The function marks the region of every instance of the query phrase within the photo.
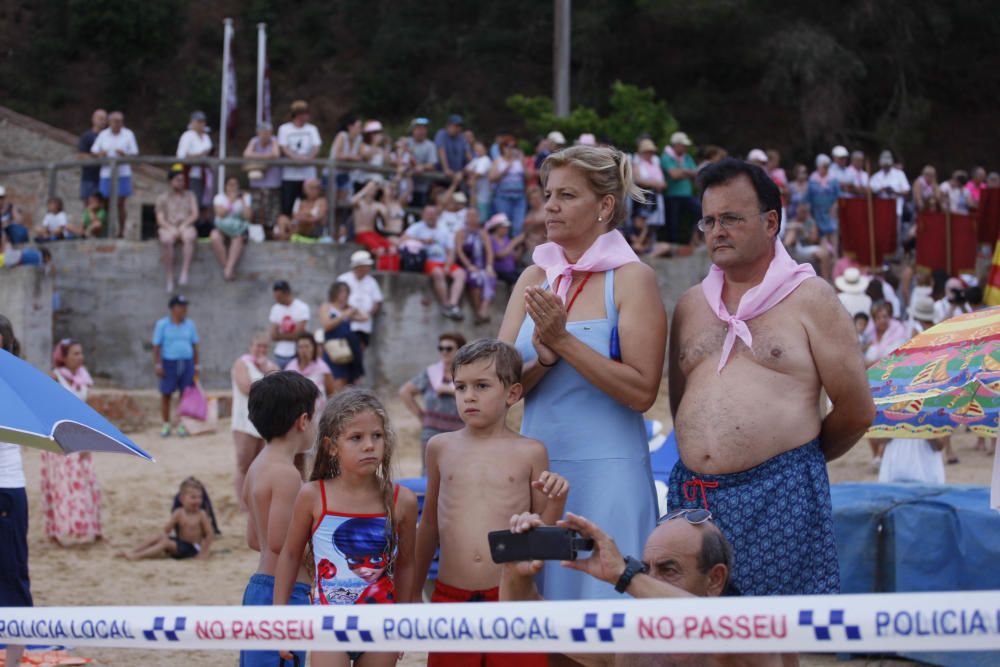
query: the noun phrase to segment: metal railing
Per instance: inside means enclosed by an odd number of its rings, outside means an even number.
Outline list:
[[[325,192],[327,203],[327,231],[332,237],[335,231],[338,188],[336,176],[337,171],[359,171],[393,177],[399,172],[394,166],[378,167],[365,162],[338,160],[333,158],[301,160],[285,158],[208,157],[180,158],[173,156],[139,155],[135,156],[112,157],[12,164],[0,164],[0,176],[38,172],[44,173],[48,184],[48,197],[58,196],[58,175],[60,171],[107,165],[111,171],[108,196],[107,221],[109,236],[113,238],[118,235],[118,207],[113,204],[118,198],[118,170],[121,165],[169,166],[179,164],[209,168],[218,174],[219,168],[233,166],[242,168],[247,165],[270,167],[323,167],[328,175]],[[427,171],[407,174],[411,179],[445,183],[449,183],[453,180],[442,172]]]

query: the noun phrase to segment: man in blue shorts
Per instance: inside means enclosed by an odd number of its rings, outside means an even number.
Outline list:
[[[121,111],[112,111],[108,117],[109,126],[99,132],[90,149],[91,153],[99,157],[120,158],[137,155],[139,151],[134,133],[124,126],[124,118]],[[126,200],[132,193],[131,167],[126,163],[117,166],[118,181],[117,203],[118,209],[118,237],[123,239],[126,222]],[[106,164],[101,166],[99,176],[99,191],[109,202],[109,207],[114,202],[110,202],[111,187],[111,166]]]
[[[171,433],[170,411],[172,395],[176,392],[181,393],[184,389],[193,385],[198,369],[198,333],[194,322],[187,318],[188,301],[182,294],[171,297],[169,303],[170,315],[157,321],[154,329],[153,340],[153,358],[156,375],[159,379],[159,390],[161,394],[161,413],[163,424],[160,437],[168,437]],[[183,424],[178,424],[176,431],[178,436],[185,437],[189,435]]]
[[[839,572],[826,463],[845,454],[865,432],[876,414],[852,320],[829,284],[817,277],[810,266],[795,264],[778,238],[781,212],[780,191],[762,168],[727,158],[698,172],[704,216],[698,222],[714,265],[703,283],[685,292],[674,311],[669,348],[669,393],[680,456],[670,478],[668,509],[707,508],[735,551],[733,582],[746,595],[838,594]],[[824,416],[821,411],[823,389],[834,407]]]

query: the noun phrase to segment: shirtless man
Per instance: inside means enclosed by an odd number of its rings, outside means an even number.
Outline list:
[[[708,508],[735,550],[734,583],[746,595],[830,594],[839,592],[840,584],[826,462],[844,455],[872,423],[875,412],[853,323],[830,286],[807,265],[796,265],[777,238],[780,224],[780,194],[762,168],[729,158],[704,168],[699,175],[704,218],[698,221],[714,264],[704,282],[684,293],[674,313],[669,346],[669,394],[681,459],[670,476],[669,508]],[[834,406],[824,418],[820,412],[822,388]]]
[[[418,528],[416,556],[417,570],[416,591],[422,591],[435,551],[440,543],[439,575],[431,602],[476,602],[498,600],[501,568],[491,560],[487,532],[508,528],[511,516],[527,512],[539,513],[543,522],[552,524],[563,512],[570,484],[561,476],[547,471],[548,459],[544,444],[522,436],[506,427],[507,410],[521,398],[521,357],[513,347],[495,340],[484,339],[462,347],[452,361],[456,400],[465,429],[432,437],[427,446],[427,488],[422,518]],[[548,664],[546,655],[512,654],[508,656],[491,655],[488,663],[475,660],[472,654],[429,654],[428,666],[480,664],[520,666]]]
[[[667,513],[645,542],[642,557],[642,570],[635,571],[625,583],[623,592],[637,598],[717,597],[736,594],[729,583],[733,556],[731,546],[704,510],[682,510]],[[775,654],[645,654],[624,653],[569,655],[576,662],[592,667],[777,667],[781,665],[781,659]],[[577,531],[584,537],[594,539],[595,547],[588,558],[561,563],[563,567],[574,569],[613,585],[618,584],[626,572],[626,561],[612,538],[598,526],[582,516],[568,514],[558,525]],[[504,564],[500,589],[500,601],[542,600],[533,578],[542,569],[542,561],[526,561]],[[511,518],[510,528],[513,533],[523,533],[542,525],[539,515],[525,513]]]
[[[388,216],[387,208],[382,202],[375,200],[379,192],[384,192],[382,182],[373,180],[367,182],[364,187],[351,197],[351,205],[353,209],[354,240],[364,246],[376,257],[387,252],[395,252],[395,247],[389,239],[379,233],[376,228],[376,219],[380,216],[384,222]]]

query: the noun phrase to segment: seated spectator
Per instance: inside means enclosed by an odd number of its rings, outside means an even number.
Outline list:
[[[835,286],[838,291],[838,298],[853,318],[858,313],[869,313],[872,306],[872,300],[866,293],[870,279],[861,273],[860,269],[855,266],[851,266],[844,270],[842,275],[836,277],[834,281]]]
[[[244,168],[247,172],[253,200],[253,212],[252,221],[270,231],[276,223],[280,207],[278,189],[281,185],[281,168],[277,166],[268,166],[249,162]],[[281,157],[281,152],[270,122],[258,123],[256,136],[250,139],[243,153],[244,158],[253,159],[258,158],[277,159]]]
[[[519,261],[524,252],[524,233],[510,238],[511,224],[504,214],[498,213],[488,220],[485,229],[490,235],[494,256],[494,269],[498,279],[513,287],[520,275]]]
[[[392,252],[396,252],[406,226],[406,211],[404,207],[404,203],[401,199],[401,182],[395,178],[384,184],[381,190],[382,196],[383,215],[375,219],[376,230],[392,244]]]
[[[645,218],[637,217],[626,228],[624,232],[627,241],[637,255],[652,257],[663,257],[673,255],[675,251],[682,246],[657,240]]]
[[[323,359],[331,369],[335,394],[364,377],[363,350],[360,340],[351,327],[352,322],[367,320],[368,316],[349,304],[351,290],[347,283],[337,281],[333,284],[328,293],[328,300],[320,305],[319,316],[324,338],[324,346]],[[326,343],[336,339],[342,339],[346,342],[351,353],[349,360],[342,356],[336,360],[329,356]]]
[[[913,201],[915,209],[919,212],[935,210],[940,199],[939,185],[937,179],[936,169],[931,165],[926,165],[923,169],[920,176],[915,179],[912,185]]]
[[[965,186],[977,208],[980,201],[981,193],[987,186],[987,175],[986,171],[983,167],[977,166],[972,169],[970,181]]]
[[[810,215],[810,211],[808,202],[803,202],[798,205],[795,218],[786,223],[786,229],[783,241],[791,256],[798,262],[817,262],[820,267],[820,275],[825,279],[830,280],[832,268],[832,251],[823,244],[817,224]]]
[[[83,214],[79,226],[68,223],[66,228],[71,235],[80,238],[92,238],[101,236],[105,228],[107,215],[106,204],[102,195],[96,190],[87,197]]]
[[[872,337],[866,341],[867,345],[863,349],[866,365],[870,367],[889,354],[906,341],[906,329],[902,323],[892,317],[892,305],[884,301],[880,301],[872,304],[871,311]]]
[[[466,216],[466,227],[457,233],[455,241],[456,255],[459,262],[466,270],[468,277],[467,283],[477,325],[490,322],[489,307],[496,295],[496,275],[494,267],[494,255],[492,242],[488,233],[481,225],[478,210],[471,207]]]
[[[246,242],[252,206],[250,196],[240,191],[239,179],[233,175],[226,179],[224,192],[215,196],[213,202],[215,216],[214,227],[210,235],[213,253],[223,268],[224,280],[229,281],[234,278],[235,268],[243,251]]]
[[[665,224],[663,194],[666,188],[666,183],[660,162],[657,156],[657,148],[654,142],[648,138],[644,138],[639,142],[637,156],[634,163],[635,183],[644,189],[645,197],[644,203],[633,203],[633,222],[637,229],[647,230],[649,225],[660,226]]]
[[[847,167],[845,179],[842,181],[841,192],[841,196],[850,198],[855,197],[865,197],[869,191],[869,175],[866,168],[865,161],[865,155],[863,151],[856,150],[851,153],[851,164]]]
[[[516,139],[511,135],[506,135],[500,145],[500,156],[493,161],[489,174],[489,181],[493,184],[492,209],[499,213],[505,213],[512,224],[513,234],[519,234],[522,230],[526,209],[526,179],[522,152],[517,147]]]
[[[447,231],[439,227],[439,209],[435,206],[428,206],[424,208],[421,220],[408,227],[401,242],[401,247],[409,252],[418,252],[422,250],[426,255],[424,266],[424,272],[431,277],[432,285],[443,315],[452,319],[460,320],[464,317],[459,307],[466,280],[466,272],[454,263],[453,237]],[[450,293],[447,282],[450,278],[452,282]]]
[[[370,120],[365,122],[362,131],[362,140],[359,151],[359,158],[370,167],[378,167],[388,166],[388,157],[385,145],[385,137],[382,124],[377,120]],[[355,172],[353,180],[355,193],[359,192],[368,182],[385,180],[383,174],[378,171],[371,171],[360,169]]]
[[[455,235],[465,226],[465,218],[468,207],[468,198],[464,193],[457,189],[460,181],[457,177],[447,190],[439,196],[438,205],[440,212],[438,225],[449,234],[448,249],[453,249]]]
[[[646,541],[641,559],[623,556],[612,538],[599,527],[586,518],[569,513],[557,525],[577,531],[582,537],[594,540],[594,548],[588,558],[562,562],[562,566],[603,581],[634,598],[645,599],[735,596],[740,594],[730,582],[733,565],[733,551],[727,539],[713,521],[710,511],[701,509],[680,509],[664,515]],[[500,588],[500,601],[542,600],[534,578],[542,569],[543,561],[510,562],[503,566]],[[600,667],[688,664],[684,656],[641,654],[590,654],[586,656],[569,656]],[[782,656],[762,653],[742,654],[699,655],[690,664],[729,665],[747,667],[778,667],[783,664]],[[511,518],[511,532],[526,533],[543,525],[538,514],[524,513]],[[795,664],[794,656],[789,656],[791,664]]]
[[[296,355],[285,368],[285,370],[298,373],[307,378],[315,384],[319,391],[314,414],[318,420],[328,397],[336,391],[332,371],[324,359],[320,357],[320,348],[313,334],[306,332],[301,332],[296,339]]]
[[[939,190],[942,203],[954,215],[969,215],[977,206],[977,202],[970,191],[966,186],[969,181],[968,174],[962,170],[955,170],[948,181],[941,184]]]
[[[492,162],[483,143],[477,141],[473,147],[475,157],[465,168],[467,174],[469,189],[472,194],[472,204],[479,212],[481,219],[488,218],[492,207],[492,197],[493,185],[488,177],[492,167]]]
[[[818,227],[823,238],[833,240],[837,232],[837,201],[840,195],[839,183],[830,172],[831,159],[826,154],[819,154],[816,159],[816,170],[809,178],[807,199],[811,213]]]
[[[179,285],[187,285],[189,270],[194,254],[197,235],[195,224],[199,216],[198,206],[193,194],[186,188],[183,165],[175,164],[168,173],[169,190],[157,197],[155,206],[158,234],[161,247],[161,258],[166,274],[166,290],[171,293],[174,289],[174,245],[182,242],[183,254]]]
[[[65,239],[72,239],[77,237],[68,229],[69,221],[67,215],[63,209],[63,200],[58,197],[52,197],[47,200],[47,211],[43,219],[42,225],[35,230],[35,242],[55,241]]]
[[[0,184],[0,234],[4,234],[11,245],[18,246],[29,242],[29,234],[25,219],[20,209],[8,200],[6,188]]]
[[[368,180],[359,191],[352,196],[350,201],[353,211],[354,241],[364,246],[376,257],[388,252],[395,252],[395,248],[391,241],[376,231],[376,219],[380,217],[384,220],[387,214],[384,205],[376,199],[382,194],[383,182],[379,180]]]
[[[326,222],[328,208],[321,183],[318,178],[309,178],[303,184],[304,198],[296,198],[291,209],[291,216],[279,215],[278,220],[278,229],[274,237],[279,240],[292,240],[296,237],[302,237],[307,240],[317,238],[322,235]]]

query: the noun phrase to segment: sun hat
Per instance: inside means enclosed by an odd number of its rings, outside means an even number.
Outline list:
[[[848,149],[842,145],[836,145],[832,150],[832,156],[835,158],[848,157],[849,155]]]
[[[831,164],[831,158],[827,155],[824,152],[816,156],[815,163],[816,167],[818,167]]]
[[[747,156],[747,161],[753,163],[760,162],[767,163],[767,154],[761,149],[755,148],[750,151]]]
[[[372,119],[366,122],[363,127],[363,133],[367,134],[370,133],[381,132],[383,131],[383,127],[380,121]]]
[[[670,138],[670,144],[672,145],[681,144],[685,146],[691,146],[692,142],[686,133],[679,131],[673,133]]]
[[[655,144],[651,139],[647,138],[643,138],[638,145],[638,153],[652,152],[655,153],[657,152],[657,148]]]
[[[910,315],[912,319],[916,320],[933,322],[935,318],[934,306],[934,302],[932,298],[928,296],[922,296],[915,300],[913,304],[910,308]]]
[[[547,135],[547,139],[553,143],[559,145],[565,145],[566,141],[565,136],[559,131],[552,131]]]
[[[489,231],[497,227],[504,226],[510,227],[511,223],[508,217],[505,213],[500,212],[493,215],[487,222],[485,226],[485,230]]]
[[[835,285],[840,292],[858,294],[865,292],[870,282],[870,278],[862,274],[860,270],[856,267],[848,267],[843,274],[835,279]]]
[[[350,260],[350,267],[355,268],[361,266],[374,266],[374,261],[370,253],[365,250],[358,250],[351,255]]]

